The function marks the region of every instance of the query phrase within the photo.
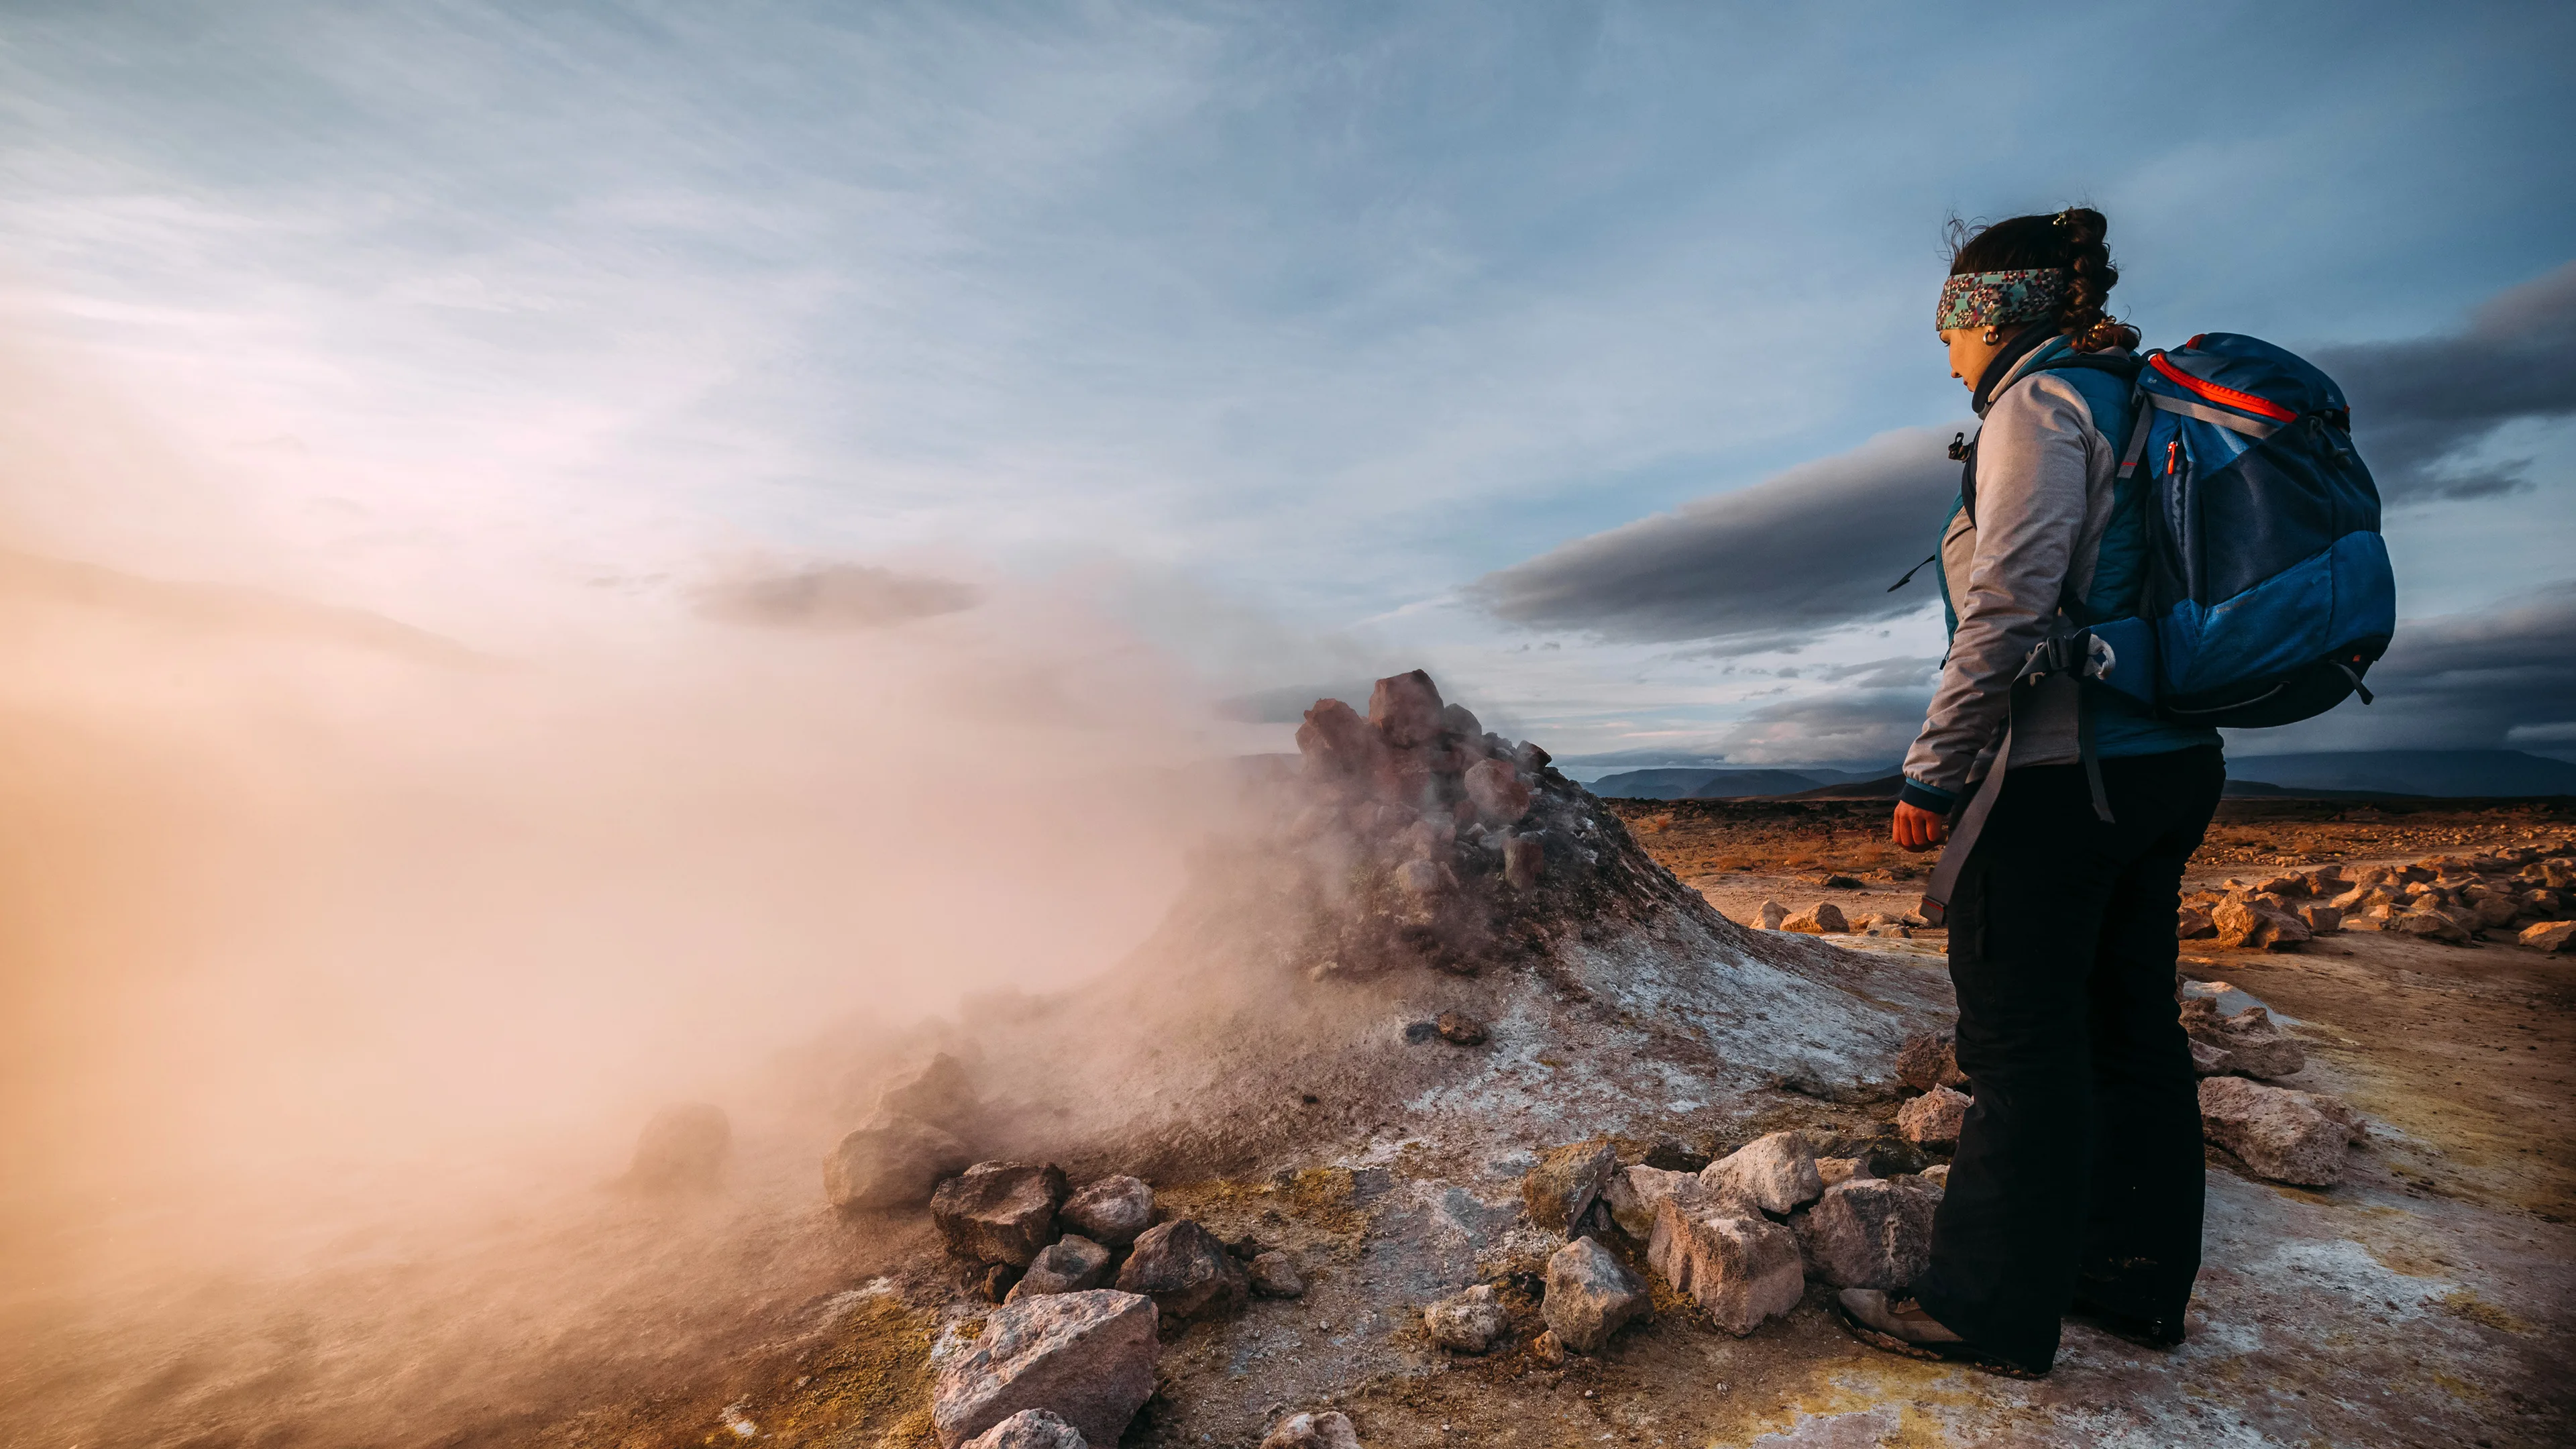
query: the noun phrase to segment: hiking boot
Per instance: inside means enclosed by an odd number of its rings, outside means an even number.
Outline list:
[[[2185,1330],[2181,1320],[2141,1316],[2111,1309],[2079,1293],[2070,1305],[2069,1314],[2130,1343],[2161,1351],[2173,1350],[2184,1342]]]
[[[1977,1348],[1929,1314],[1917,1301],[1901,1290],[1849,1289],[1838,1294],[1838,1307],[1847,1327],[1858,1340],[1885,1351],[1924,1360],[1963,1362],[2010,1378],[2037,1379],[2045,1373]]]

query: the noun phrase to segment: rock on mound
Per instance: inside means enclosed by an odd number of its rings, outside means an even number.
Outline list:
[[[1749,1095],[1768,1086],[1851,1099],[1875,1094],[1900,1041],[1948,1008],[1948,988],[1936,971],[1731,923],[1649,857],[1598,800],[1551,766],[1546,750],[1491,734],[1419,671],[1378,681],[1366,718],[1341,701],[1319,700],[1298,732],[1302,767],[1262,793],[1243,828],[1199,853],[1183,896],[1156,935],[1106,979],[1030,1008],[961,1023],[996,1115],[983,1153],[1051,1158],[1083,1170],[1228,1174],[1390,1139],[1417,1138],[1461,1154],[1613,1133],[1713,1127],[1762,1105]]]

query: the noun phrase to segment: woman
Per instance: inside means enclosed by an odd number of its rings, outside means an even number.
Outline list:
[[[1959,1008],[1955,1051],[1974,1092],[1935,1225],[1930,1266],[1908,1289],[1844,1293],[1843,1312],[1859,1336],[1881,1347],[2034,1375],[2049,1369],[2069,1309],[2141,1343],[2176,1345],[2199,1261],[2204,1174],[2194,1069],[2175,1005],[2175,916],[2181,871],[2210,823],[2224,780],[2217,732],[2159,721],[2060,671],[2026,684],[2035,648],[2132,607],[2144,565],[2143,483],[2114,483],[2128,427],[2136,334],[2103,310],[2116,279],[2098,212],[2072,208],[2053,216],[2021,216],[1958,237],[1936,327],[1982,421],[1938,555],[1953,638],[1925,724],[1907,757],[1893,836],[1908,851],[1932,849],[2000,754],[2009,764],[1949,896],[1949,960]]]

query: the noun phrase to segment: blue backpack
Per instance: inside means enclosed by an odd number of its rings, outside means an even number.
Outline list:
[[[2292,353],[2252,337],[2209,332],[2173,351],[2151,350],[2137,364],[2133,417],[2116,484],[2124,504],[2141,510],[2143,553],[2132,614],[2089,621],[2089,638],[2074,644],[2084,674],[2177,722],[2240,728],[2286,725],[2322,713],[2356,692],[2371,702],[2362,676],[2385,651],[2394,629],[2395,591],[2375,483],[2352,443],[2347,401],[2331,378]]]

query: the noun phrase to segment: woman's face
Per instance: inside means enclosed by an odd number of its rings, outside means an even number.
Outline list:
[[[2012,339],[1997,331],[1998,341],[1991,343],[1985,342],[1986,328],[1955,328],[1939,330],[1938,336],[1947,348],[1951,375],[1973,392],[1990,364]]]

